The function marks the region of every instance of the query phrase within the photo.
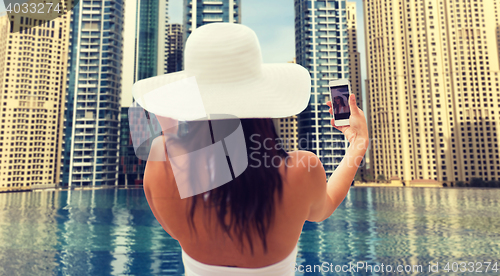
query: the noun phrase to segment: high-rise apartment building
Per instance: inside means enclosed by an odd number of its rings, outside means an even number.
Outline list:
[[[136,28],[135,51],[134,82],[147,78],[159,75],[165,74],[167,69],[168,49],[168,0],[137,0],[136,11]]]
[[[287,151],[293,151],[298,150],[298,134],[297,119],[297,115],[293,115],[285,118],[274,118],[273,121],[278,137],[281,139],[283,147]],[[289,61],[288,63],[296,63],[296,58],[294,58],[293,61]]]
[[[36,15],[29,17],[19,14],[11,13],[0,18],[0,188],[33,186],[37,184],[58,184],[61,165],[61,146],[63,126],[64,98],[66,87],[66,81],[69,29],[69,15],[64,15],[52,20],[37,19]],[[61,10],[72,8],[64,6],[63,0]]]
[[[120,126],[120,150],[119,154],[120,158],[119,171],[119,185],[136,185],[143,184],[143,179],[146,165],[146,161],[137,157],[131,137],[131,124],[129,114],[129,108],[141,108],[134,102],[131,107],[121,107]],[[132,127],[141,128],[145,135],[146,136],[149,132],[148,125],[141,124],[141,118],[134,117],[134,121],[132,121]],[[146,112],[140,114],[146,118]],[[136,133],[140,131],[135,130]]]
[[[281,140],[283,146],[286,151],[293,151],[298,150],[298,136],[297,119],[297,115],[284,118],[274,118],[273,121],[277,134]]]
[[[118,173],[118,141],[122,65],[123,23],[124,4],[122,0],[109,0],[97,1],[79,1],[75,6],[72,17],[68,77],[68,86],[66,99],[63,164],[61,185],[117,185]]]
[[[349,59],[349,67],[350,71],[349,78],[351,86],[352,93],[356,95],[356,100],[357,106],[361,109],[363,109],[362,84],[363,84],[361,74],[361,63],[360,54],[358,50],[357,43],[358,42],[357,35],[356,2],[347,2],[347,9],[346,13],[348,29],[348,37]],[[358,169],[357,174],[360,179],[366,179],[367,174],[366,159],[365,158]]]
[[[342,159],[348,146],[343,134],[331,126],[332,115],[328,112],[329,108],[326,104],[330,99],[329,81],[346,78],[353,80],[349,71],[354,70],[359,82],[352,82],[353,92],[361,93],[361,85],[359,77],[359,62],[355,62],[357,67],[350,67],[351,59],[360,59],[356,50],[348,47],[356,42],[349,42],[350,35],[356,32],[351,30],[356,25],[348,22],[346,1],[320,0],[295,0],[296,61],[310,71],[312,79],[312,85],[311,98],[308,106],[298,117],[299,148],[310,150],[318,155],[324,166],[327,176],[331,175]],[[356,19],[353,15],[352,20]]]
[[[348,43],[349,69],[350,72],[349,77],[351,88],[352,93],[356,95],[356,102],[358,107],[362,109],[363,105],[362,90],[361,65],[360,54],[358,50],[357,43],[358,41],[357,36],[356,3],[354,2],[346,2],[346,10]]]
[[[168,0],[137,0],[136,5],[135,31],[134,72],[133,83],[140,80],[168,73],[170,48],[169,39],[169,31]],[[133,184],[142,184],[146,162],[137,158],[135,154],[133,145],[130,137],[129,106],[122,106],[120,113],[120,144],[119,157],[120,159],[118,180],[120,184],[126,185]]]
[[[365,1],[364,5],[368,78],[367,91],[369,102],[372,145],[370,161],[375,178],[381,175],[387,178],[397,176],[407,181],[415,179],[431,179],[445,182],[468,181],[475,177],[490,180],[500,179],[500,161],[498,147],[500,112],[499,62],[497,41],[498,17],[498,1],[489,0],[425,1],[403,1],[397,0]]]
[[[167,69],[167,73],[171,73],[181,71],[183,67],[183,30],[181,24],[168,24],[167,26],[168,44],[167,48],[168,54]]]
[[[193,30],[206,24],[217,22],[241,23],[241,0],[184,0],[184,17],[183,24],[184,28],[183,35],[183,41],[185,42]]]

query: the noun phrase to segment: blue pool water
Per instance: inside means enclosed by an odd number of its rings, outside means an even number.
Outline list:
[[[373,188],[353,188],[332,217],[321,223],[306,223],[299,244],[297,270],[312,270],[304,274],[297,271],[297,275],[336,275],[329,270],[350,269],[348,273],[338,273],[344,275],[394,275],[385,271],[374,272],[382,266],[404,269],[414,265],[417,271],[413,275],[429,275],[429,264],[438,264],[439,275],[447,274],[444,265],[449,262],[449,272],[460,272],[459,261],[467,261],[467,270],[473,269],[481,274],[500,275],[500,189]],[[150,210],[142,189],[104,189],[100,190],[46,191],[0,194],[0,275],[183,275],[183,270],[179,244],[164,232]],[[350,263],[355,266],[358,261],[370,266],[372,270],[347,268]],[[498,262],[498,271],[492,271],[494,262]],[[487,274],[485,262],[492,262]],[[413,274],[404,272],[398,274]]]

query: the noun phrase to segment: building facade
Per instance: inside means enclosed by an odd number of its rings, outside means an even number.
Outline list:
[[[364,5],[368,78],[367,92],[370,100],[369,104],[372,145],[370,151],[370,161],[374,176],[387,178],[396,176],[406,181],[417,179],[429,179],[445,182],[468,181],[476,177],[485,180],[500,180],[500,170],[498,146],[500,108],[498,40],[498,0],[420,1],[405,1],[385,0],[381,1],[363,1]]]
[[[118,178],[118,145],[122,64],[123,33],[123,21],[124,5],[123,0],[106,0],[102,1],[80,1],[75,6],[72,17],[68,77],[68,86],[66,98],[63,166],[61,185],[67,185],[83,186],[90,185],[116,185]]]
[[[348,46],[349,68],[349,78],[351,86],[352,93],[356,95],[356,102],[358,107],[362,109],[363,105],[362,88],[361,65],[360,53],[359,53],[357,45],[358,40],[357,35],[356,2],[347,2],[346,5],[347,30]]]
[[[361,83],[359,77],[359,62],[354,62],[349,59],[359,59],[359,54],[355,48],[350,50],[350,45],[355,43],[349,41],[349,34],[355,36],[355,23],[348,23],[347,9],[347,2],[343,0],[338,1],[326,0],[295,0],[295,25],[296,57],[297,63],[305,67],[311,73],[312,83],[311,99],[307,107],[298,117],[299,148],[311,151],[318,155],[324,166],[328,178],[331,175],[342,159],[348,146],[343,134],[331,126],[332,115],[328,112],[329,108],[325,103],[330,100],[329,80],[350,79],[353,93],[357,93],[361,100]],[[355,63],[358,68],[350,67],[350,63]],[[350,73],[351,69],[355,72],[353,80]],[[355,20],[354,16],[349,20]]]
[[[297,119],[297,115],[284,118],[274,118],[273,121],[277,134],[281,140],[284,148],[287,152],[292,151],[298,150],[298,136]]]
[[[274,127],[278,136],[281,140],[284,148],[287,152],[292,151],[298,150],[298,134],[297,119],[297,115],[293,115],[285,118],[273,118]],[[296,63],[296,58],[294,58],[293,61],[289,61],[288,63]]]
[[[351,86],[352,93],[356,95],[356,103],[359,108],[363,110],[363,102],[362,85],[363,83],[361,75],[361,63],[360,54],[358,50],[357,41],[358,43],[357,34],[357,27],[356,2],[347,2],[347,9],[346,13],[348,29],[348,38],[349,60],[349,67],[350,71],[349,78]],[[365,180],[367,175],[366,155],[365,158],[359,167],[357,173],[358,179]]]
[[[146,162],[145,160],[138,158],[135,152],[131,134],[129,112],[129,108],[137,108],[142,109],[134,103],[131,107],[121,107],[120,142],[120,148],[119,181],[119,185],[139,185],[143,184],[143,179],[145,170]],[[141,130],[134,130],[138,133],[148,134],[148,125],[141,124],[141,118],[134,118],[138,120],[132,122],[134,128],[141,128]],[[141,114],[146,118],[146,113]]]
[[[167,28],[168,40],[168,54],[167,69],[167,73],[171,73],[181,71],[183,67],[183,29],[182,24],[168,24]]]
[[[163,74],[165,74],[168,66],[167,62],[168,56],[168,4],[167,0],[137,0],[136,11],[136,28],[135,49],[134,82],[147,78]]]
[[[193,30],[206,24],[217,22],[241,23],[241,0],[184,0],[183,41],[185,42]]]
[[[167,0],[137,0],[136,21],[136,26],[135,47],[134,56],[135,60],[134,65],[134,83],[140,80],[168,73],[169,68],[169,59],[171,48],[169,41],[170,33],[170,28],[168,12],[168,4]],[[127,185],[142,184],[146,162],[137,158],[130,136],[129,106],[122,106],[120,113],[120,138],[118,183],[121,185]]]
[[[3,15],[0,19],[0,188],[33,186],[39,184],[55,184],[59,182],[61,163],[61,146],[63,126],[64,98],[66,87],[66,78],[70,16],[66,15],[50,20],[30,18],[16,14]],[[61,8],[71,10],[71,7],[64,6],[65,2],[61,2]]]

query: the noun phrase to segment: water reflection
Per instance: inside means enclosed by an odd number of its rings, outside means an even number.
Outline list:
[[[68,191],[47,191],[0,194],[0,275],[181,275],[183,271],[179,245],[161,227],[152,214],[141,189],[111,189],[107,190]],[[360,262],[373,267],[382,265],[422,265],[423,271],[420,275],[428,275],[428,263],[462,261],[500,261],[500,190],[492,189],[356,188],[350,191],[347,197],[332,217],[322,223],[305,223],[300,241],[297,265],[316,265],[316,271],[305,275],[335,275],[317,269],[325,261],[333,266]],[[352,273],[338,273],[345,275],[389,275],[394,274],[360,270]],[[492,271],[492,276],[499,273]]]
[[[301,252],[314,255],[315,251],[308,248],[322,248],[322,246],[314,243],[323,242],[328,246],[327,253],[319,254],[298,260],[298,265],[312,265],[326,262],[342,266],[351,263],[362,262],[366,265],[392,265],[393,270],[398,265],[421,266],[423,275],[429,274],[428,267],[429,263],[440,263],[460,261],[491,261],[500,263],[500,189],[458,189],[380,188],[357,188],[351,190],[347,197],[331,218],[322,223],[329,238],[322,241],[310,235],[320,236],[324,233],[311,232],[301,237]],[[363,269],[353,273],[339,273],[357,275],[390,275],[394,273],[384,273]],[[320,273],[317,269],[315,273],[306,273],[306,275],[331,275],[331,273]],[[489,271],[493,275],[498,275],[499,271]]]
[[[183,274],[179,245],[161,227],[152,214],[141,189],[113,189],[110,190],[62,191],[0,194],[0,275],[106,275],[139,274],[143,275],[162,274]]]

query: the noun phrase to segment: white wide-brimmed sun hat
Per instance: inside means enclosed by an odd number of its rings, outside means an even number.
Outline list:
[[[348,102],[348,97],[344,94],[336,90],[334,90],[331,93],[332,100],[331,98],[331,100],[333,105],[334,99],[335,97],[339,97],[343,99],[344,101],[344,103],[347,107],[349,103]]]
[[[303,67],[294,63],[272,64],[263,64],[259,42],[255,32],[243,25],[230,23],[211,23],[198,28],[190,35],[186,43],[184,58],[185,70],[154,77],[138,81],[133,85],[132,93],[136,103],[146,110],[160,116],[168,117],[180,120],[198,120],[216,114],[218,119],[222,119],[226,113],[228,118],[278,118],[290,116],[300,113],[305,109],[310,99],[311,79],[309,72]]]

